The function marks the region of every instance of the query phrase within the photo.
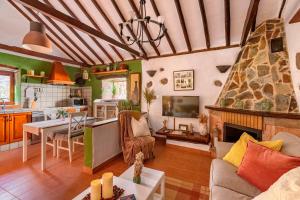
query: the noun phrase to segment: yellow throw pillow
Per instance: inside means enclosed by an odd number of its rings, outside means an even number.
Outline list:
[[[249,140],[253,142],[264,146],[269,148],[273,150],[280,151],[281,148],[283,144],[283,141],[281,140],[269,141],[262,141],[260,142],[256,140],[251,136],[245,132],[241,135],[241,136],[239,140],[233,145],[228,153],[224,156],[223,160],[224,160],[232,164],[237,167],[239,167],[241,163],[247,148],[247,144]]]

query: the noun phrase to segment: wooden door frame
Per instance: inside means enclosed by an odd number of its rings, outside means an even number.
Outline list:
[[[6,105],[12,105],[14,104],[15,88],[15,72],[0,70],[0,75],[9,76],[10,78],[10,97],[9,102],[5,102]],[[2,102],[0,102],[0,105],[2,105]]]

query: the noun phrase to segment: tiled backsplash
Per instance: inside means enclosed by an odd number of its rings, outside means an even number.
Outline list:
[[[21,104],[23,108],[29,108],[33,98],[30,98],[26,97],[26,92],[29,91],[28,88],[32,88],[37,90],[38,91],[36,97],[37,95],[36,107],[37,109],[41,109],[49,107],[61,107],[70,106],[70,101],[69,103],[70,95],[70,88],[78,88],[82,89],[82,97],[87,99],[88,105],[88,106],[92,106],[92,91],[91,87],[86,87],[64,86],[58,85],[38,84],[26,83],[22,83],[21,86]]]

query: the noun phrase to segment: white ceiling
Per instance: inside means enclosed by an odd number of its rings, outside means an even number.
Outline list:
[[[0,43],[21,47],[21,43],[24,36],[29,31],[29,22],[6,0],[0,0],[0,22],[1,26],[0,33]],[[198,0],[180,0],[182,11],[184,16],[190,42],[193,50],[202,49],[206,48],[205,38],[200,10]],[[225,46],[224,0],[204,0],[209,31],[211,47]],[[156,4],[161,15],[165,17],[165,22],[168,32],[177,52],[183,52],[187,51],[187,47],[175,5],[174,0],[155,0]],[[239,44],[246,15],[250,0],[231,0],[231,44]],[[266,19],[277,18],[282,0],[261,0],[257,17],[257,25]],[[117,37],[103,18],[94,6],[92,2],[87,0],[79,0],[99,26],[104,33],[119,41]],[[98,2],[116,29],[119,30],[118,24],[122,21],[113,6],[110,0],[98,0]],[[54,20],[95,63],[100,63],[93,53],[89,51],[65,25],[55,20]],[[94,28],[94,26],[79,8],[75,2],[70,0],[63,0],[81,21]],[[300,6],[300,0],[288,0],[282,15],[288,21]],[[80,35],[99,55],[106,63],[110,62],[109,58],[103,53],[87,34],[77,31]],[[129,19],[132,9],[127,0],[116,0],[116,1],[126,20]],[[158,48],[161,55],[173,53],[165,37]],[[116,61],[120,61],[120,59],[112,49],[109,44],[99,39],[97,40]],[[86,58],[48,22],[47,23],[58,35],[82,57],[90,64]],[[148,56],[155,56],[156,54],[150,44],[144,44],[143,46]],[[55,8],[67,14],[69,14],[57,0],[48,0],[53,4]],[[147,13],[153,18],[155,18],[155,14],[151,5],[150,0],[147,0]],[[127,52],[119,48],[117,48],[125,60],[132,59],[132,56]],[[54,47],[53,55],[64,57],[69,57],[57,48]],[[155,29],[150,26],[150,35],[155,38]],[[28,15],[34,19],[27,11],[24,7],[17,3],[18,6]],[[72,56],[76,57],[68,48],[64,49],[69,52]],[[140,0],[134,0],[137,7]],[[132,48],[139,50],[136,44]],[[42,14],[38,15],[46,21]],[[57,39],[54,40],[64,47]],[[53,34],[47,33],[54,38]]]

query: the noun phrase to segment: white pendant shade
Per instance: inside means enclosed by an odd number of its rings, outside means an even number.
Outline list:
[[[23,48],[34,51],[42,53],[51,53],[52,51],[52,46],[50,41],[46,35],[45,32],[44,26],[41,24],[37,22],[30,22],[30,32],[26,34],[23,40]]]

